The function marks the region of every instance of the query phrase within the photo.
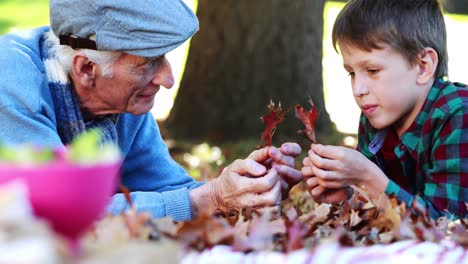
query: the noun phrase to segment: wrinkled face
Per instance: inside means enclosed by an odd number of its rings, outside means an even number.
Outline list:
[[[427,91],[417,85],[418,65],[413,66],[400,54],[396,52],[388,46],[384,45],[382,49],[376,49],[369,51],[363,50],[351,45],[344,45],[340,48],[343,59],[344,67],[349,74],[351,79],[353,94],[358,105],[362,111],[368,118],[373,127],[380,129],[393,125],[400,136],[411,124],[416,117],[425,100]]]
[[[161,86],[168,88],[172,87],[174,83],[171,67],[164,55],[154,59],[147,59],[128,54],[122,54],[115,62],[112,67],[114,77],[110,78],[103,77],[101,73],[96,74],[95,87],[93,94],[87,97],[93,100],[94,107],[89,108],[94,115],[116,113],[129,113],[137,115],[144,114],[151,110],[154,104],[154,99]]]

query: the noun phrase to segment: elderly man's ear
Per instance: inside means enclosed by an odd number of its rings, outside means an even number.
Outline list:
[[[82,52],[78,52],[73,56],[72,69],[72,78],[74,81],[75,86],[79,85],[83,87],[93,87],[94,85],[96,76],[95,75],[97,66],[94,62],[90,61],[88,57]]]

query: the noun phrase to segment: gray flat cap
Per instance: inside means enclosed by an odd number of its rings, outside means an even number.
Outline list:
[[[156,57],[167,53],[180,45],[193,35],[198,29],[198,19],[182,0],[50,0],[50,19],[51,27],[55,35],[59,36],[62,44],[66,44],[76,48],[92,48],[105,51],[119,51],[143,57]],[[88,38],[93,35],[97,35],[95,43]]]

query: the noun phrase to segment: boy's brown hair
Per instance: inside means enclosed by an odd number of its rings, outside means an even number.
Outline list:
[[[418,55],[421,50],[427,47],[433,48],[437,53],[439,60],[435,74],[435,78],[439,78],[447,75],[448,71],[448,59],[446,39],[447,39],[446,29],[440,3],[436,0],[350,0],[340,12],[333,26],[332,37],[333,45],[336,51],[338,45],[349,45],[356,46],[364,50],[369,51],[373,49],[381,49],[383,44],[388,45],[396,51],[400,53],[413,65],[418,61]]]

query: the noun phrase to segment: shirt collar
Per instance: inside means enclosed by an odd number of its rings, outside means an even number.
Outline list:
[[[422,130],[424,125],[426,121],[430,118],[429,115],[432,109],[433,109],[434,103],[440,96],[442,89],[447,86],[447,82],[442,78],[435,81],[431,88],[421,109],[419,113],[413,122],[408,129],[404,132],[400,138],[402,144],[404,144],[406,148],[412,152],[416,151],[417,146],[421,138]]]

